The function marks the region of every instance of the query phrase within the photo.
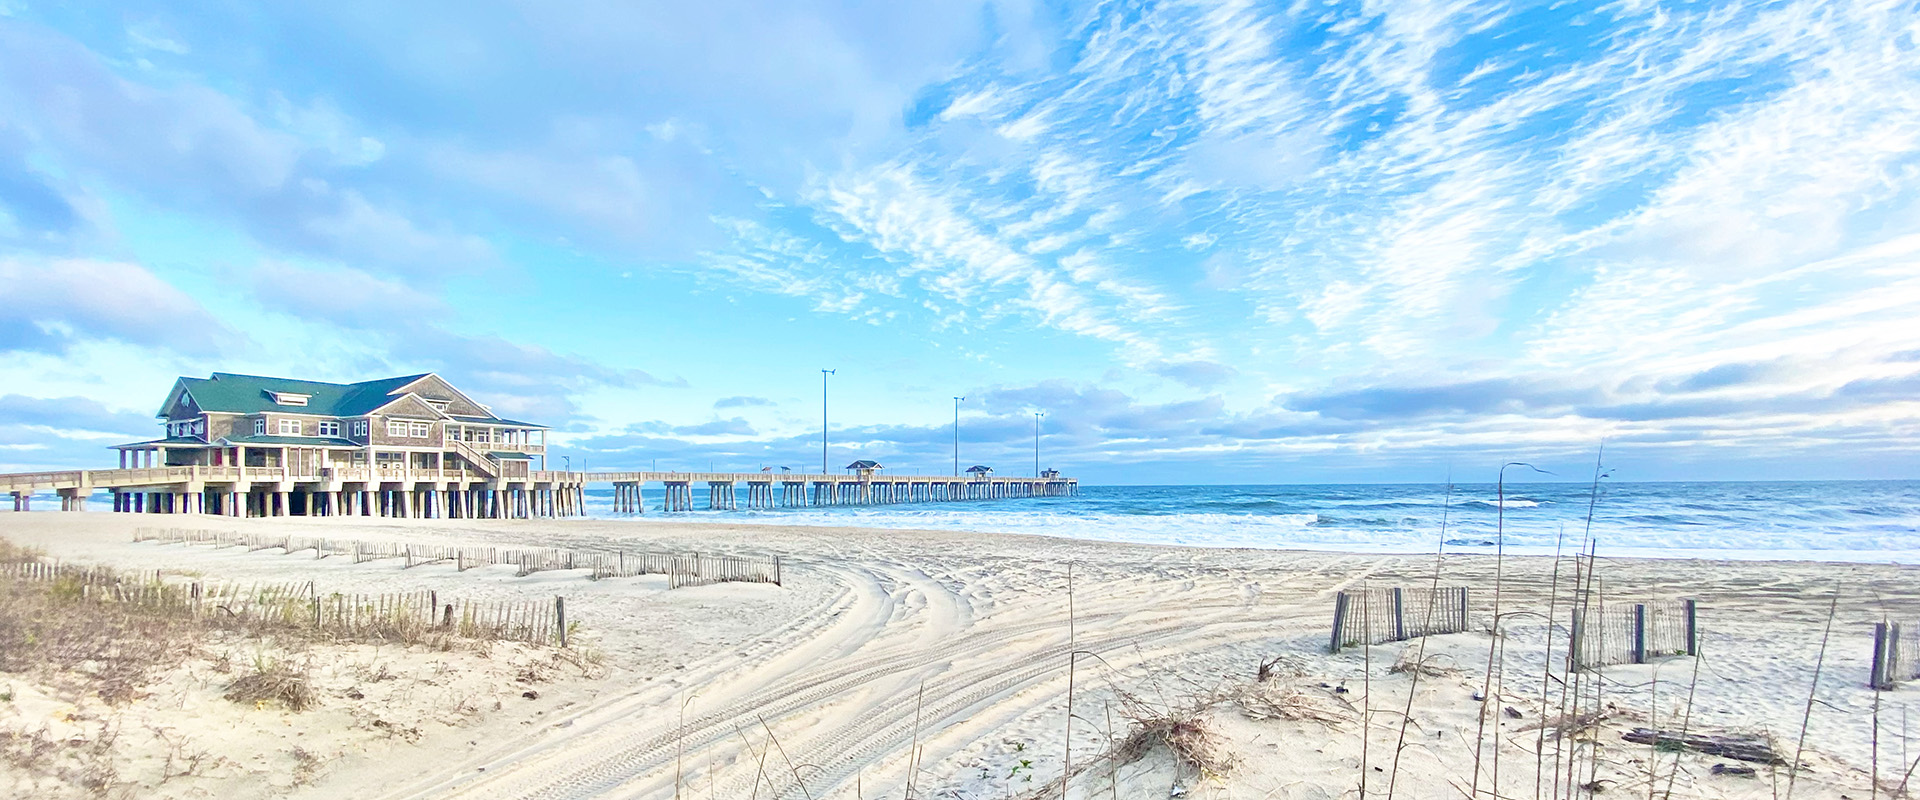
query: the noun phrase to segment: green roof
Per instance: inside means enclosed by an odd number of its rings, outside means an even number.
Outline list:
[[[390,378],[351,384],[340,384],[214,372],[209,379],[181,377],[180,382],[203,411],[245,414],[275,411],[331,416],[360,416],[393,401],[392,391],[426,377],[426,374]],[[306,406],[285,406],[275,403],[268,392],[310,395]]]
[[[523,453],[506,451],[491,451],[487,454],[497,460],[531,460],[531,456]]]

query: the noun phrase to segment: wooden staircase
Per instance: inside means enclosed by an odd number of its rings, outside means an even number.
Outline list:
[[[484,473],[490,478],[500,478],[500,465],[490,456],[477,450],[464,442],[452,439],[453,450],[475,470]]]

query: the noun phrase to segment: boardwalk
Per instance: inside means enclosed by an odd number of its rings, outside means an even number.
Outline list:
[[[95,492],[109,492],[112,511],[131,513],[175,513],[232,516],[376,516],[406,518],[520,518],[584,516],[586,487],[591,484],[613,484],[615,513],[674,512],[701,509],[729,510],[743,507],[756,509],[1073,496],[1078,494],[1078,480],[1047,474],[1040,477],[940,476],[882,476],[869,471],[845,475],[759,472],[727,473],[529,471],[524,476],[504,477],[453,469],[324,468],[308,473],[289,467],[181,466],[0,474],[0,492],[11,495],[13,511],[28,511],[34,492],[54,492],[64,511],[84,511]],[[664,503],[648,510],[642,503],[641,486],[659,485]]]

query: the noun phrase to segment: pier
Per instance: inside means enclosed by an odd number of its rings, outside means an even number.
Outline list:
[[[585,516],[588,484],[612,484],[614,512],[620,514],[740,509],[743,495],[746,509],[760,509],[971,501],[1078,495],[1078,481],[1049,471],[1038,477],[995,477],[981,472],[962,476],[882,476],[869,469],[846,475],[778,472],[583,472],[527,470],[514,477],[460,469],[415,469],[399,466],[298,469],[298,459],[281,466],[177,466],[0,474],[0,492],[11,496],[13,511],[29,511],[35,492],[54,492],[63,511],[85,511],[96,492],[109,492],[111,510],[122,513],[199,514],[234,517],[335,516],[460,519],[523,519]],[[649,510],[642,501],[642,486],[658,485],[660,504]],[[697,504],[695,487],[703,485],[706,497]]]

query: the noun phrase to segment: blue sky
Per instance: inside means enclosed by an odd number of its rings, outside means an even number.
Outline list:
[[[835,461],[871,457],[907,472],[949,467],[953,395],[962,395],[962,460],[1030,471],[1034,411],[1045,411],[1046,463],[1099,482],[1408,481],[1477,474],[1519,457],[1577,472],[1603,438],[1624,479],[1914,478],[1920,456],[1920,14],[1911,3],[1022,3],[568,3],[80,4],[0,0],[0,469],[105,465],[104,445],[146,435],[172,377],[222,370],[342,381],[437,370],[504,414],[549,421],[576,465],[690,468],[818,464],[820,368],[832,368]]]

